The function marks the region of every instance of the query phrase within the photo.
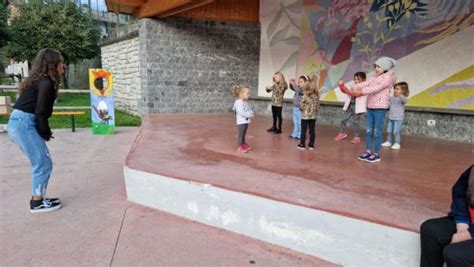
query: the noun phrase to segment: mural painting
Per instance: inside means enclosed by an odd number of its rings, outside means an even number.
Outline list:
[[[271,75],[276,71],[283,71],[289,80],[303,74],[316,74],[323,93],[323,100],[332,101],[343,101],[345,96],[336,88],[339,79],[349,82],[356,71],[367,71],[370,77],[373,67],[373,62],[382,55],[394,58],[398,61],[396,71],[399,81],[409,82],[411,94],[408,106],[474,110],[474,43],[471,39],[474,33],[473,1],[467,0],[450,1],[446,0],[267,0],[261,0],[261,13],[262,37],[259,85],[259,96],[266,96],[263,87],[271,81]],[[291,97],[290,91],[286,97]]]

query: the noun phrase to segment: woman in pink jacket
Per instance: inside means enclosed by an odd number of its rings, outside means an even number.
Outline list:
[[[396,81],[396,77],[392,69],[395,67],[396,62],[394,59],[387,57],[380,57],[375,63],[375,77],[364,82],[354,85],[349,93],[355,96],[367,95],[366,133],[366,151],[358,157],[359,160],[371,163],[378,162],[381,160],[379,154],[382,141],[383,129],[385,117],[387,111],[390,105],[390,92]]]

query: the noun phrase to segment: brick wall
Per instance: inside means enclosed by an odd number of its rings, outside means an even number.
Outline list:
[[[119,40],[102,44],[101,49],[102,67],[106,69],[111,69],[113,74],[114,87],[113,90],[115,103],[116,107],[131,114],[144,114],[141,112],[141,103],[139,104],[141,98],[142,92],[140,74],[140,67],[141,65],[139,55],[139,40],[137,32],[135,32]]]
[[[258,84],[258,73],[260,41],[260,26],[256,24],[205,21],[176,18],[163,20],[142,19],[139,33],[140,43],[140,58],[143,65],[141,70],[142,92],[142,99],[147,108],[146,113],[166,113],[219,112],[228,111],[233,104],[234,99],[230,96],[230,88],[235,84],[245,83],[256,89]]]
[[[408,108],[405,114],[405,118],[402,129],[402,134],[436,138],[455,141],[474,143],[474,112],[469,112],[449,113],[445,110],[435,111]],[[339,126],[343,114],[342,107],[342,103],[322,103],[318,114],[317,123],[330,125]],[[251,107],[256,114],[271,116],[270,102],[269,98],[255,97],[250,100]],[[288,118],[292,118],[292,100],[285,100],[283,111],[283,117]],[[428,126],[427,120],[436,120],[436,126]],[[365,129],[365,115],[361,121],[361,127]],[[283,125],[283,127],[292,127],[292,125]],[[349,122],[349,129],[352,130],[352,126]]]

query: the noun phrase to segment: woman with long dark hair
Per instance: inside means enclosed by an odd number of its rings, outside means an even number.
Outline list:
[[[62,56],[57,50],[47,48],[39,51],[34,62],[29,76],[20,84],[20,95],[13,108],[8,124],[8,133],[12,141],[17,144],[28,158],[32,168],[32,197],[30,201],[30,211],[33,213],[47,212],[59,209],[61,205],[59,198],[47,198],[45,197],[50,176],[52,172],[52,161],[46,143],[54,137],[49,126],[48,120],[52,113],[54,102],[58,94],[58,90],[61,76],[64,72],[64,61]]]
[[[421,226],[420,232],[421,242],[421,267],[442,267],[445,262],[448,267],[474,267],[474,169],[472,164],[460,177],[454,185],[452,189],[452,199],[451,210],[447,217],[432,219],[425,221]]]

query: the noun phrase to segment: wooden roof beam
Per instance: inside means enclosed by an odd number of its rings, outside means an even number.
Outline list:
[[[141,6],[145,4],[147,2],[144,0],[105,0],[106,5],[109,11],[119,11],[120,7],[123,6],[135,8]]]
[[[160,14],[157,16],[160,18],[164,18],[178,14],[206,5],[215,2],[215,0],[193,0],[192,2],[187,4],[171,10]]]
[[[187,4],[193,1],[189,0],[149,0],[137,10],[134,13],[135,16],[139,18],[152,17],[179,7]]]

